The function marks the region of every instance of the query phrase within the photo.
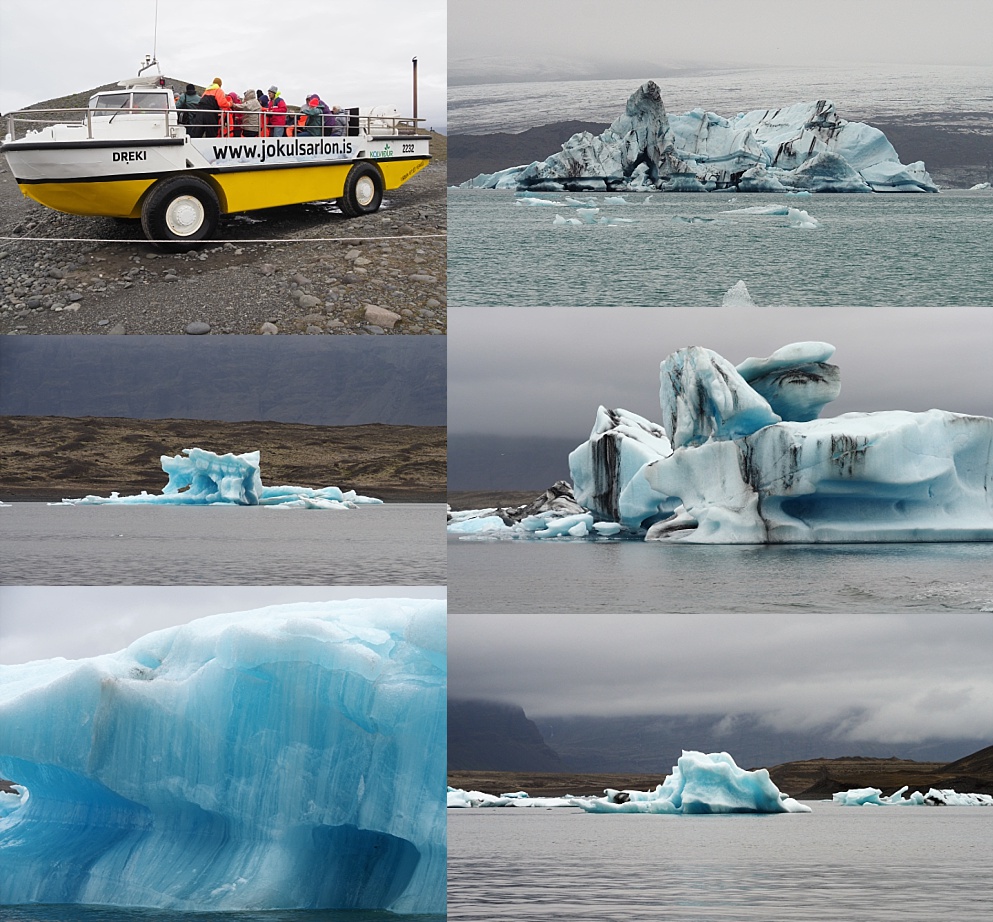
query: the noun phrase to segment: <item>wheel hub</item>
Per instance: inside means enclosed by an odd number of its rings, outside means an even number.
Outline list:
[[[172,234],[181,237],[186,237],[196,233],[205,220],[205,209],[199,199],[191,195],[182,195],[174,199],[167,207],[165,216],[167,227]]]
[[[374,201],[376,189],[375,184],[371,178],[367,176],[361,176],[356,183],[355,190],[356,199],[362,207],[367,207]]]

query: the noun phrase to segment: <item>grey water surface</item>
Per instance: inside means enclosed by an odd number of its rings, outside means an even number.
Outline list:
[[[50,506],[44,503],[16,503],[0,509],[0,579],[4,584],[85,585],[443,585],[447,579],[443,505],[437,504],[385,504],[346,510],[289,509],[233,506],[173,507],[143,506]]]
[[[570,198],[595,202],[602,217],[630,219],[633,223],[617,225],[554,225],[554,217],[575,218],[575,207],[521,206],[512,191],[449,189],[448,289],[450,301],[459,306],[717,306],[740,279],[745,282],[752,301],[759,306],[993,306],[993,193],[953,191],[936,194],[814,194],[808,199],[761,193],[624,193],[628,205],[607,203],[605,194],[571,193]],[[785,216],[745,214],[739,209],[773,205],[803,209],[820,224],[813,228],[792,227]],[[545,199],[564,202],[565,194],[535,193]]]
[[[986,808],[847,808],[817,801],[811,814],[680,816],[624,814],[592,815],[565,808],[546,810],[516,808],[449,810],[448,922],[511,920],[578,922],[658,922],[662,920],[801,922],[812,920],[931,922],[941,919],[965,922],[989,918],[993,903],[986,880],[993,821],[993,810]]]
[[[449,538],[449,613],[558,613],[585,612],[734,613],[783,612],[805,613],[993,611],[993,543],[947,543],[776,545],[690,545],[628,541],[478,541]]]

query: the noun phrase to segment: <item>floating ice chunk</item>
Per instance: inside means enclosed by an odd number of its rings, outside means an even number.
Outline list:
[[[451,521],[446,528],[449,533],[463,535],[478,534],[488,532],[509,532],[510,530],[501,517],[494,515],[480,515],[476,517],[468,517],[460,521]]]
[[[515,201],[515,205],[564,207],[564,203],[562,202],[528,196],[520,198]]]
[[[602,200],[604,204],[617,205],[627,205],[631,204],[622,196],[607,196]]]
[[[146,490],[137,495],[123,496],[113,491],[109,497],[90,495],[80,499],[62,499],[62,505],[136,505],[140,504],[179,505],[286,505],[294,508],[344,509],[363,504],[380,504],[383,500],[359,495],[352,491],[342,491],[339,487],[311,488],[286,485],[264,487],[260,472],[260,451],[237,455],[230,453],[222,455],[195,447],[174,456],[161,456],[160,460],[163,471],[168,474],[168,481],[161,494],[149,494]]]
[[[832,802],[845,806],[993,806],[993,796],[985,794],[960,794],[953,790],[939,790],[931,788],[926,795],[917,790],[906,797],[901,796],[908,790],[908,786],[903,786],[892,795],[883,796],[880,789],[870,787],[838,792],[833,795]]]
[[[810,198],[812,193],[804,189],[799,191],[786,191],[786,197],[806,198]]]
[[[613,522],[602,522],[598,521],[593,523],[593,527],[597,534],[605,537],[618,534],[623,530],[623,526],[619,523]]]
[[[725,293],[722,300],[721,307],[754,307],[756,306],[748,291],[746,284],[743,280],[740,280]]]
[[[730,755],[724,752],[707,754],[685,750],[670,775],[652,792],[606,790],[604,797],[588,800],[576,798],[573,804],[589,812],[603,813],[716,814],[741,813],[809,813],[812,809],[782,793],[771,780],[767,770],[746,771],[738,767]]]
[[[392,599],[292,604],[210,617],[148,635],[118,653],[76,661],[58,659],[0,667],[0,777],[27,789],[27,801],[0,819],[0,903],[80,903],[206,911],[287,908],[387,909],[401,913],[445,911],[445,814],[438,791],[445,772],[445,610],[442,602]]]
[[[819,227],[819,222],[804,210],[789,208],[788,219],[790,226],[801,228],[814,228]]]
[[[623,224],[630,224],[635,223],[633,219],[630,219],[618,217],[602,217],[598,220],[601,225],[616,226]]]
[[[789,216],[790,206],[770,205],[764,206],[753,206],[724,211],[724,214],[748,215],[771,216]]]
[[[591,201],[586,201],[566,196],[563,201],[568,205],[576,207],[591,207],[595,205],[595,202]]]
[[[584,222],[577,218],[566,218],[561,215],[555,215],[553,221],[553,225],[574,225],[579,226],[583,224]]]
[[[683,216],[673,216],[671,220],[676,223],[695,224],[706,224],[719,223],[717,219],[713,218],[698,216],[693,216],[689,217]]]
[[[976,191],[987,190],[991,188],[991,182],[982,182],[974,185],[970,187],[968,191]]]

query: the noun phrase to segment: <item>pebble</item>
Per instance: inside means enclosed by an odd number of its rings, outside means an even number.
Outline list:
[[[261,326],[260,333],[264,335],[276,335],[279,331],[277,326],[273,322],[266,321]]]
[[[375,305],[365,305],[365,321],[378,327],[394,328],[395,324],[402,319],[401,315],[382,307]]]
[[[192,335],[202,335],[210,333],[211,329],[210,324],[203,322],[192,322],[185,327],[185,333]]]

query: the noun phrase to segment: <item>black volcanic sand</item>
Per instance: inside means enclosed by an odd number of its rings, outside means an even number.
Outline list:
[[[449,491],[447,501],[454,511],[479,509],[494,507],[512,507],[528,504],[535,500],[543,491]]]
[[[375,214],[349,219],[328,204],[304,204],[222,218],[214,238],[185,255],[168,254],[146,242],[139,222],[61,214],[22,196],[4,158],[0,163],[0,333],[47,334],[184,334],[190,324],[208,324],[210,333],[261,333],[267,321],[280,333],[395,334],[443,334],[447,328],[446,204],[447,138],[432,133],[431,163],[400,188],[386,193],[383,207]],[[373,319],[366,306],[382,307],[402,317],[392,328]],[[40,104],[48,108],[85,105],[88,93]],[[84,238],[40,241],[1,238]],[[349,237],[394,239],[347,242]],[[274,243],[249,243],[253,239],[273,239]],[[99,238],[124,242],[98,243]]]
[[[993,173],[993,120],[988,113],[935,113],[918,113],[915,119],[876,118],[864,120],[885,133],[905,164],[922,159],[935,182],[943,188],[967,188],[974,184],[990,180]],[[563,143],[574,134],[584,130],[598,136],[608,126],[603,123],[566,121],[532,128],[518,134],[498,133],[483,135],[451,135],[449,141],[448,182],[457,185],[482,173],[491,173],[514,166],[543,160],[560,150]]]
[[[264,485],[334,486],[394,502],[443,502],[445,497],[446,455],[446,428],[384,425],[332,427],[268,422],[228,422],[197,420],[147,420],[116,418],[0,417],[0,500],[53,501],[92,494],[161,492],[168,479],[160,467],[160,455],[178,455],[183,448],[198,447],[219,453],[261,450],[261,472]]]
[[[917,762],[909,760],[861,758],[818,759],[787,763],[769,768],[771,779],[783,791],[793,797],[807,799],[829,799],[833,793],[855,788],[874,787],[889,795],[905,785],[925,793],[929,788],[954,789],[960,793],[993,793],[993,745],[977,752],[949,764]],[[533,796],[602,795],[604,789],[652,790],[664,780],[664,775],[501,772],[478,770],[448,772],[448,786],[497,794],[524,790]]]

